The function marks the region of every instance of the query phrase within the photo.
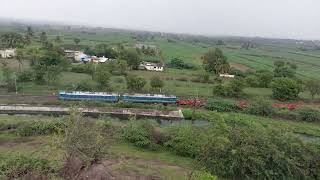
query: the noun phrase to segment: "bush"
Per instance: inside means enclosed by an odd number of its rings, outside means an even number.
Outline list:
[[[218,178],[207,172],[197,171],[195,171],[192,175],[192,176],[191,180],[218,180]]]
[[[259,83],[258,79],[256,75],[250,75],[246,77],[245,80],[248,86],[253,87],[259,87]]]
[[[92,75],[94,71],[94,67],[92,66],[95,66],[91,63],[88,63],[86,64],[75,65],[73,67],[72,65],[71,72],[80,73],[84,73]]]
[[[275,116],[283,119],[294,120],[299,120],[299,113],[297,111],[293,111],[288,109],[279,109],[281,110],[277,110],[275,114]]]
[[[31,71],[25,71],[18,73],[17,81],[22,82],[29,82],[34,80],[34,73]]]
[[[221,137],[221,136],[209,138],[207,143],[203,147],[204,151],[200,152],[199,160],[206,168],[209,172],[223,178],[230,179],[264,179],[267,177],[271,179],[300,179],[305,179],[319,177],[319,172],[315,166],[312,166],[314,160],[317,156],[315,150],[295,137],[289,135],[274,129],[267,129],[259,125],[252,123],[245,124],[234,120],[234,124],[228,125],[229,130],[226,136]]]
[[[156,127],[154,123],[153,123],[149,120],[140,120],[138,121],[130,122],[128,126],[124,128],[122,133],[122,137],[129,142],[133,143],[134,145],[138,147],[145,148],[154,149],[157,145],[157,143],[161,143],[156,140],[157,139],[161,139],[154,136],[156,134]],[[161,132],[157,135],[161,136]]]
[[[144,78],[140,77],[130,77],[132,76],[126,78],[127,88],[128,89],[131,91],[141,91],[146,84],[147,82]]]
[[[91,81],[84,80],[75,85],[74,90],[79,91],[94,91],[97,87],[96,83],[95,83]]]
[[[155,89],[159,89],[163,88],[164,84],[164,81],[162,79],[161,80],[159,76],[153,76],[150,81],[150,86]]]
[[[214,86],[213,90],[213,94],[215,95],[227,97],[241,97],[239,96],[243,95],[243,90],[245,86],[245,84],[244,80],[240,78],[236,78],[226,85],[219,84],[219,85]]]
[[[212,111],[223,112],[235,112],[239,110],[239,107],[234,103],[229,102],[220,100],[221,101],[212,101],[208,102],[205,106],[205,108]]]
[[[189,79],[185,77],[179,77],[174,80],[186,82],[190,80]]]
[[[191,157],[195,157],[200,149],[200,144],[202,143],[200,139],[200,133],[198,132],[191,126],[185,125],[187,126],[172,126],[167,129],[166,132],[169,136],[169,140],[164,144],[165,146],[166,147],[170,149],[179,155]]]
[[[81,113],[74,111],[72,113],[66,121],[67,126],[64,130],[65,133],[64,138],[61,143],[61,146],[66,153],[66,158],[68,159],[79,158],[84,164],[88,166],[95,162],[99,161],[103,155],[106,147],[107,139],[103,138],[101,130],[101,126],[100,126],[94,121],[89,120],[82,117]]]
[[[5,154],[1,153],[0,156],[0,177],[3,176],[13,179],[20,178],[30,173],[35,172],[43,174],[41,175],[46,175],[53,171],[53,170],[50,166],[49,161],[44,159],[40,159],[29,155],[15,154]]]
[[[261,98],[259,98],[250,103],[249,107],[248,107],[245,109],[244,110],[245,112],[250,114],[264,116],[269,116],[273,114],[274,112],[274,108],[272,106],[272,102],[269,101]]]
[[[271,84],[273,95],[274,98],[283,101],[290,100],[294,100],[298,98],[299,92],[300,94],[301,89],[300,85],[294,80],[289,78],[276,78]]]
[[[66,123],[65,122],[61,120],[62,121],[54,121],[50,122],[40,121],[27,123],[24,125],[23,125],[17,129],[17,134],[21,136],[26,136],[43,135],[47,135],[51,134],[58,133],[62,132],[66,127]]]
[[[172,68],[181,69],[197,69],[195,68],[197,67],[192,64],[190,64],[184,63],[184,61],[178,58],[173,58],[175,59],[172,59],[168,65],[168,67]]]
[[[316,110],[309,108],[303,108],[305,109],[301,109],[298,111],[299,117],[300,120],[310,122],[320,122],[320,112]]]

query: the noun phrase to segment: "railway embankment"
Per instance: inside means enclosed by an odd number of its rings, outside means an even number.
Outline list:
[[[87,108],[73,108],[57,106],[53,107],[54,106],[41,106],[19,105],[0,105],[0,114],[19,115],[25,114],[28,115],[53,115],[58,116],[69,115],[73,109],[77,111],[81,112],[86,116],[95,117],[106,116],[110,116],[120,118],[126,118],[134,116],[137,118],[151,118],[155,119],[174,120],[180,120],[184,119],[183,112],[182,114],[181,110],[175,111],[163,111],[147,109],[143,109],[113,108],[92,108],[94,107]]]

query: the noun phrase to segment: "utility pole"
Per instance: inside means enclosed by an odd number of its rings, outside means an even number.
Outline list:
[[[17,77],[15,72],[14,72],[15,86],[15,90],[16,94],[18,94],[17,83]]]

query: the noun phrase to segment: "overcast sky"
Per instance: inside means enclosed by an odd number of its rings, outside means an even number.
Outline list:
[[[188,33],[210,35],[257,36],[302,39],[320,39],[320,0],[0,0],[0,17],[30,20],[45,20],[76,24],[110,27],[136,29],[169,32]]]

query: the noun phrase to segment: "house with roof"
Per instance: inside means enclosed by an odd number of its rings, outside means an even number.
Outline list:
[[[164,71],[164,67],[163,64],[159,63],[144,62],[140,64],[139,69],[144,70],[153,71],[157,71],[161,72]]]
[[[5,50],[0,50],[0,58],[5,58],[5,59],[9,58],[13,58],[16,54],[16,49],[3,49]]]

